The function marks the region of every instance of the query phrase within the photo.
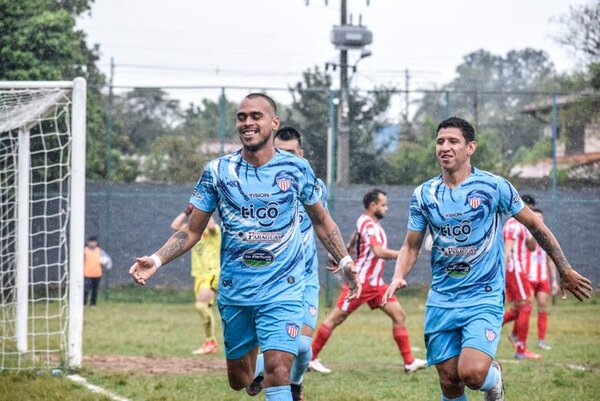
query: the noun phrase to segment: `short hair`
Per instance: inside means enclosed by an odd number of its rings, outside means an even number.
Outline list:
[[[285,126],[276,131],[275,136],[274,134],[274,139],[279,139],[283,141],[297,140],[301,148],[302,145],[302,136],[301,132],[294,128],[290,126]]]
[[[373,202],[377,202],[379,194],[386,195],[387,195],[383,190],[377,189],[375,188],[366,193],[363,198],[363,202],[364,208],[365,210],[369,208],[370,204]]]
[[[89,236],[88,238],[88,242],[94,241],[97,242],[97,237],[92,235],[93,236]]]
[[[442,120],[436,129],[436,135],[441,129],[448,128],[458,128],[461,132],[467,143],[471,142],[475,140],[475,131],[473,126],[467,121],[461,118],[455,116]]]
[[[259,92],[254,92],[245,96],[244,99],[252,99],[257,97],[261,97],[267,101],[270,105],[272,108],[275,115],[277,114],[277,107],[276,103],[273,98],[263,93]]]
[[[526,204],[531,207],[535,206],[536,204],[535,198],[531,195],[527,194],[523,194],[522,196],[521,194],[521,200]]]

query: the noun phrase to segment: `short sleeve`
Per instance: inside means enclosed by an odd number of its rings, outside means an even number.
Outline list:
[[[501,212],[512,216],[520,212],[523,208],[524,204],[519,195],[517,191],[511,183],[504,178],[500,178],[499,189],[499,201],[498,206]]]
[[[300,189],[300,199],[302,204],[313,205],[317,203],[321,199],[322,189],[320,184],[319,186],[318,180],[311,166],[307,162],[306,168],[304,173],[300,179],[301,188]]]
[[[327,199],[328,195],[326,186],[324,182],[320,179],[317,179],[317,181],[320,187],[321,191],[321,199],[320,199],[323,206],[327,209],[328,207]]]
[[[190,198],[189,203],[193,205],[196,208],[205,212],[211,213],[216,209],[218,195],[217,190],[217,184],[215,164],[211,161],[206,167],[203,173],[195,187]]]
[[[407,228],[412,231],[423,232],[426,230],[427,224],[427,220],[423,212],[419,199],[420,187],[413,192],[413,194],[409,208],[408,219],[408,223]]]

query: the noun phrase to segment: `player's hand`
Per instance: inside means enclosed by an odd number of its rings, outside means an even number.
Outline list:
[[[142,285],[145,285],[146,281],[158,270],[153,260],[148,256],[143,256],[145,257],[136,258],[136,262],[133,264],[129,270],[129,273],[132,277],[135,283]]]
[[[331,254],[328,254],[327,266],[326,267],[330,272],[335,273],[339,272],[341,269],[338,264],[335,260]]]
[[[401,289],[407,287],[407,283],[405,279],[400,277],[394,277],[389,285],[382,298],[381,306],[385,306],[389,300],[394,294],[397,289]]]
[[[562,298],[567,300],[567,291],[572,293],[578,300],[583,302],[584,298],[591,298],[592,288],[591,281],[588,279],[582,276],[573,269],[569,267],[562,273],[561,278],[561,282],[560,286],[562,293]]]
[[[347,283],[349,290],[346,300],[350,300],[355,299],[359,297],[361,292],[361,284],[359,280],[356,267],[353,262],[349,262],[344,266],[343,271],[344,277]]]
[[[551,286],[551,295],[553,295],[553,296],[559,293],[560,288],[556,280],[553,280]]]

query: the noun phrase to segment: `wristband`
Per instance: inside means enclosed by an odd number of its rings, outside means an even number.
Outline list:
[[[343,270],[346,266],[349,263],[353,262],[353,261],[350,255],[345,255],[338,263],[339,267]]]
[[[157,269],[161,267],[162,266],[162,262],[158,255],[154,254],[153,253],[150,257],[153,261]]]

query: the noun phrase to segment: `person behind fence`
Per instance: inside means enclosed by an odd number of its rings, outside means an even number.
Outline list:
[[[436,366],[442,391],[441,400],[466,401],[465,386],[484,392],[486,401],[505,400],[500,365],[494,360],[502,328],[505,280],[504,259],[501,218],[502,214],[512,215],[529,230],[539,244],[553,260],[561,277],[561,288],[565,299],[569,290],[580,301],[591,296],[592,288],[590,281],[576,272],[566,259],[556,238],[539,217],[523,203],[517,191],[506,179],[473,167],[470,160],[477,147],[474,129],[470,123],[458,117],[451,117],[439,123],[436,134],[436,155],[442,170],[441,174],[417,187],[414,191],[409,208],[408,231],[397,261],[394,276],[384,297],[384,304],[390,299],[396,290],[407,286],[406,278],[415,264],[427,227],[431,231],[433,242],[431,258],[432,278],[425,311],[425,340],[428,364]]]
[[[112,267],[112,260],[108,254],[98,246],[97,236],[90,236],[84,248],[84,305],[88,305],[88,297],[91,306],[95,306],[97,303],[97,297],[100,281],[103,274],[103,269],[110,270]]]
[[[222,226],[221,265],[218,294],[218,305],[221,316],[229,387],[238,391],[250,385],[254,378],[258,348],[264,353],[264,387],[267,401],[291,401],[290,372],[293,360],[297,355],[304,311],[302,299],[305,283],[303,279],[305,267],[299,212],[304,207],[321,242],[337,261],[350,284],[350,298],[360,295],[360,284],[357,279],[354,263],[347,254],[340,230],[320,201],[321,192],[314,173],[308,161],[286,152],[276,151],[273,142],[273,132],[280,127],[275,101],[264,93],[252,93],[241,99],[236,116],[236,126],[243,149],[208,162],[189,200],[194,206],[189,222],[176,233],[154,254],[137,258],[129,271],[136,283],[143,285],[163,265],[182,255],[199,240],[213,212],[218,208]]]
[[[194,278],[195,307],[200,315],[204,329],[205,339],[202,345],[191,353],[196,355],[203,355],[217,352],[217,343],[215,335],[215,318],[213,308],[214,300],[218,285],[220,266],[221,229],[211,216],[200,240],[195,244],[191,250],[191,274]],[[180,230],[183,226],[187,217],[192,213],[194,206],[189,203],[185,211],[176,216],[172,222],[171,227],[175,232]]]

